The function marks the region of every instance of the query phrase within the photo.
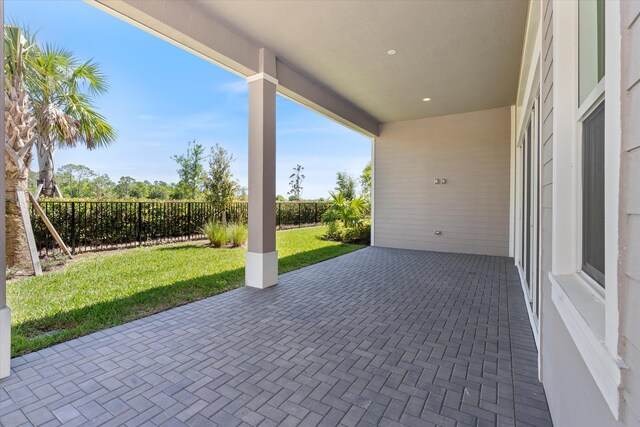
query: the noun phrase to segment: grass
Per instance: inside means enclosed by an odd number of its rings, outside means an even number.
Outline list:
[[[8,304],[12,310],[12,355],[17,356],[41,349],[73,338],[130,321],[220,293],[244,285],[244,248],[214,249],[198,243],[178,244],[132,249],[109,254],[102,254],[73,262],[65,269],[42,276],[15,281],[8,284]],[[325,227],[311,227],[277,232],[277,247],[279,254],[279,273],[287,272],[356,250],[363,246],[339,243],[322,239]]]

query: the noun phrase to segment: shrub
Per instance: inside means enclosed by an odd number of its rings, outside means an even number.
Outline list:
[[[361,243],[369,245],[371,242],[371,221],[372,220],[368,219],[363,221],[360,225],[360,239]]]
[[[327,230],[326,237],[330,239],[345,242],[354,242],[370,244],[371,222],[367,217],[369,213],[369,204],[362,198],[346,199],[342,193],[331,193],[331,204],[322,216],[322,220],[327,224]]]
[[[342,232],[340,240],[344,242],[356,242],[366,244],[370,244],[371,224],[370,220],[366,220],[357,225],[345,228]]]
[[[234,247],[238,247],[243,245],[247,241],[248,237],[248,229],[247,225],[237,223],[235,224],[229,225],[227,229],[228,239]]]
[[[346,227],[342,221],[338,220],[327,223],[327,231],[325,235],[328,239],[345,242],[354,242],[366,244],[370,244],[371,225],[371,221],[367,218],[356,225]]]
[[[226,228],[214,221],[208,221],[202,228],[202,232],[206,235],[210,242],[214,247],[219,248],[228,242],[228,234]]]
[[[330,192],[331,198],[331,203],[329,207],[322,216],[323,222],[328,223],[338,220],[343,222],[347,227],[351,227],[360,223],[364,219],[368,209],[366,201],[362,198],[346,199],[342,193],[336,193]]]
[[[355,242],[360,240],[360,228],[356,226],[351,226],[353,227],[346,227],[342,233],[341,238],[340,240],[346,243],[351,242]]]
[[[339,220],[335,220],[327,223],[327,228],[326,237],[331,240],[341,241],[345,228],[344,223]]]

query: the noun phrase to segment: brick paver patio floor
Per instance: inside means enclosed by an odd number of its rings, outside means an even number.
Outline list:
[[[551,425],[543,388],[537,379],[536,350],[517,273],[508,258],[375,248],[369,248],[280,276],[280,285],[266,290],[242,288],[14,359],[12,376],[0,382],[0,423],[4,426],[35,425],[150,425],[172,426],[366,425]]]

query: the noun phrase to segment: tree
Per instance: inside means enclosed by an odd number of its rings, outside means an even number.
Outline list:
[[[359,178],[362,190],[362,195],[365,199],[370,200],[371,196],[372,176],[372,166],[371,162],[368,162]]]
[[[54,168],[54,156],[58,146],[74,147],[80,144],[91,150],[103,147],[115,141],[116,131],[94,107],[93,100],[97,95],[105,93],[108,88],[105,77],[98,64],[91,60],[84,62],[78,61],[70,51],[48,44],[42,49],[38,48],[30,63],[31,75],[27,83],[32,102],[32,110],[37,122],[36,130],[39,171],[38,185],[42,185],[42,195],[52,197],[58,193],[55,181]]]
[[[247,201],[248,199],[248,191],[247,187],[241,186],[243,187],[239,187],[237,191],[235,196],[237,201]]]
[[[150,188],[148,192],[148,197],[151,199],[165,200],[170,198],[172,194],[173,190],[172,186],[163,181],[154,181]]]
[[[335,188],[336,192],[340,193],[347,200],[352,200],[356,198],[356,182],[353,176],[346,171],[341,172],[337,172],[336,186]]]
[[[176,155],[172,157],[178,164],[178,173],[180,180],[177,185],[179,194],[184,197],[177,197],[194,199],[201,194],[203,187],[205,175],[202,163],[204,156],[204,147],[200,144],[196,144],[195,140],[188,143],[187,151],[186,155]]]
[[[233,179],[233,175],[231,171],[231,165],[234,160],[234,156],[221,146],[217,144],[211,148],[209,162],[209,170],[205,181],[206,195],[207,200],[213,204],[217,212],[224,212],[226,206],[233,201],[235,195],[240,187],[237,181]],[[222,216],[221,220],[226,220]]]
[[[89,168],[83,165],[67,164],[60,168],[58,172],[59,177],[66,194],[70,197],[75,198],[86,197],[90,197],[93,195],[91,189],[91,181],[97,176],[95,172]]]
[[[277,195],[276,197],[276,201],[285,201],[287,200],[284,196],[280,195]]]
[[[339,193],[330,192],[331,204],[322,217],[323,222],[328,223],[335,221],[342,221],[346,227],[358,226],[364,219],[366,210],[366,203],[364,199],[360,198],[347,199],[342,193],[338,192]]]
[[[302,172],[304,171],[304,167],[299,164],[293,168],[294,172],[290,176],[290,182],[291,190],[286,194],[290,195],[289,200],[301,200],[301,197],[303,189],[302,183],[306,176]]]
[[[114,189],[116,195],[120,198],[130,198],[134,191],[134,185],[137,181],[135,179],[129,176],[122,176],[119,180]]]
[[[6,265],[32,274],[35,270],[30,254],[26,233],[31,229],[30,224],[25,224],[18,200],[19,193],[26,197],[28,189],[29,168],[32,158],[32,148],[36,138],[35,128],[37,123],[32,115],[30,99],[25,84],[25,78],[28,73],[28,63],[36,48],[35,43],[30,34],[15,26],[4,26],[4,73],[5,155],[5,192],[6,208],[5,212],[6,240]]]
[[[130,188],[130,197],[137,199],[144,199],[148,197],[148,189],[150,184],[148,181],[140,182],[134,180],[134,181]]]
[[[115,184],[107,174],[103,174],[95,177],[91,183],[92,197],[103,198],[112,196]]]
[[[91,169],[83,165],[67,164],[58,169],[55,175],[57,185],[65,196],[72,198],[103,198],[113,196],[115,184],[107,174],[99,175]]]

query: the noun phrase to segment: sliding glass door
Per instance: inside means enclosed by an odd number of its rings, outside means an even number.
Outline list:
[[[539,268],[540,202],[540,178],[541,174],[540,155],[541,146],[540,141],[540,132],[539,101],[537,97],[529,113],[528,122],[521,146],[520,179],[521,186],[520,193],[521,230],[520,237],[521,244],[519,262],[532,311],[537,318],[539,310]]]

